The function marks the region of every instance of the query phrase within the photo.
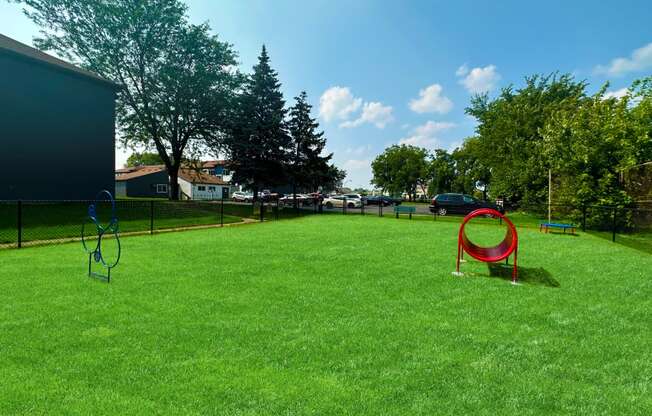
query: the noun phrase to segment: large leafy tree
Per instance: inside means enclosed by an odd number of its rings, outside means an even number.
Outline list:
[[[525,78],[525,87],[516,90],[511,86],[502,90],[498,97],[492,101],[486,94],[474,97],[466,112],[478,120],[477,134],[479,138],[477,152],[485,168],[491,171],[492,193],[496,196],[501,195],[515,202],[535,203],[545,201],[547,193],[547,172],[550,167],[548,158],[544,156],[544,142],[541,131],[553,114],[562,110],[572,110],[580,98],[585,96],[586,83],[575,81],[571,75],[561,75],[554,74],[546,76],[534,76]]]
[[[417,187],[424,182],[427,175],[427,161],[426,163],[427,152],[425,149],[409,145],[394,145],[386,149],[372,162],[373,184],[393,194],[405,192],[413,199],[416,195]]]
[[[291,153],[288,166],[288,173],[293,186],[293,192],[296,196],[296,188],[307,189],[314,192],[319,187],[330,181],[329,175],[332,173],[329,164],[333,154],[322,156],[326,141],[322,132],[318,130],[319,124],[311,115],[312,106],[307,102],[307,95],[304,90],[295,99],[295,105],[290,108],[288,125],[291,138]]]
[[[636,140],[637,146],[635,152],[635,157],[638,163],[648,162],[652,162],[652,76],[634,81],[629,91],[628,104],[630,111],[631,120],[637,127]]]
[[[483,199],[487,199],[491,177],[491,173],[488,167],[483,163],[482,148],[479,137],[470,137],[463,142],[462,146],[454,150],[451,155],[455,165],[455,176],[452,181],[452,190],[459,192],[471,194],[476,190],[482,191],[483,195]]]
[[[319,181],[321,188],[325,192],[335,191],[343,187],[343,182],[347,175],[347,171],[337,168],[334,164],[329,164],[324,172],[320,173],[321,177]]]
[[[244,90],[237,101],[237,105],[233,113],[229,133],[224,140],[226,152],[229,154],[234,172],[234,181],[245,185],[253,191],[255,201],[258,197],[258,192],[261,187],[278,185],[287,180],[285,168],[290,157],[291,140],[287,130],[285,103],[280,89],[281,85],[278,79],[278,74],[270,67],[270,59],[264,45],[257,63],[253,68],[253,72],[247,79]]]
[[[41,49],[54,51],[61,56],[120,85],[117,95],[117,120],[122,140],[127,146],[138,145],[155,148],[166,167],[170,177],[171,199],[178,198],[178,171],[184,155],[191,146],[219,136],[240,78],[232,69],[236,62],[236,55],[230,46],[209,33],[207,24],[193,25],[187,21],[185,4],[178,0],[113,0],[97,1],[75,0],[21,0],[27,6],[25,14],[42,28],[42,37],[35,40],[35,44]]]
[[[163,161],[158,153],[146,152],[133,152],[128,158],[126,162],[126,167],[146,166],[157,165],[162,165]]]
[[[433,154],[427,168],[428,188],[430,193],[433,195],[441,193],[450,192],[453,190],[453,182],[455,178],[455,161],[450,153],[443,149],[436,149]]]
[[[554,114],[542,130],[542,134],[545,140],[545,154],[556,176],[561,178],[559,187],[556,191],[556,202],[571,204],[576,206],[589,204],[608,205],[622,205],[630,203],[633,199],[627,193],[620,178],[622,172],[631,167],[649,160],[651,147],[649,127],[652,122],[652,112],[645,111],[645,100],[633,107],[629,95],[620,99],[605,97],[606,86],[593,96],[580,99],[572,110],[568,109]],[[646,113],[648,117],[640,117]]]

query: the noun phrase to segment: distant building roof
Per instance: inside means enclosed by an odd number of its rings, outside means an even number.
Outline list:
[[[204,184],[225,185],[229,184],[215,176],[202,173],[195,170],[189,169],[179,169],[179,177],[184,180],[191,183],[196,184]]]
[[[47,54],[37,49],[24,44],[1,34],[0,35],[0,52],[6,52],[23,57],[41,64],[47,65],[56,69],[82,76],[101,82],[114,88],[119,88],[119,86],[113,82],[101,77],[94,73],[76,66],[65,61]]]
[[[139,166],[137,167],[120,169],[116,170],[116,174],[115,181],[126,181],[135,178],[155,173],[158,173],[165,170],[165,166],[161,165],[156,165],[154,166]]]
[[[150,166],[140,166],[118,169],[116,169],[115,181],[126,181],[132,179],[167,170],[164,165],[152,165]],[[194,184],[227,185],[229,184],[215,176],[199,172],[193,169],[181,168],[178,175],[181,179]]]
[[[133,167],[129,167],[121,168],[115,170],[116,175],[119,175],[129,173],[137,170],[143,167],[144,166],[137,166]]]
[[[226,165],[230,162],[226,160],[210,160],[208,161],[203,161],[202,164],[202,168],[209,169],[214,168],[218,166],[224,166]]]

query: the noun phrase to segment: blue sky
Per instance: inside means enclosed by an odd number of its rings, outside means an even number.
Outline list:
[[[453,148],[473,132],[475,122],[463,113],[473,93],[483,90],[495,95],[499,88],[511,84],[521,85],[524,75],[554,71],[569,72],[590,82],[592,90],[596,90],[607,80],[611,81],[610,91],[617,93],[635,79],[652,74],[652,8],[647,1],[558,1],[536,2],[510,1],[377,1],[223,0],[188,0],[189,11],[192,22],[208,21],[215,32],[239,51],[242,70],[250,71],[263,43],[267,45],[274,67],[278,70],[288,104],[302,90],[306,90],[328,139],[327,150],[334,152],[336,164],[348,171],[346,186],[369,186],[371,160],[388,145],[401,142],[432,148]],[[30,44],[38,29],[21,14],[19,6],[2,2],[0,6],[0,33]],[[124,152],[119,153],[118,164],[124,160]]]

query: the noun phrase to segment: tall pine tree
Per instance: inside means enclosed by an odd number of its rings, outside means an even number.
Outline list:
[[[266,186],[272,187],[284,183],[287,179],[285,173],[285,167],[288,162],[291,141],[285,121],[286,112],[277,73],[270,67],[270,60],[264,44],[259,59],[247,81],[243,92],[238,101],[232,122],[231,131],[225,142],[234,170],[234,181],[243,184],[253,191],[255,201],[258,197],[258,191]]]
[[[303,190],[316,191],[317,187],[326,183],[331,172],[329,164],[332,154],[325,156],[321,156],[326,143],[323,132],[318,130],[320,124],[310,115],[312,107],[307,100],[307,95],[305,91],[295,98],[296,102],[294,106],[290,108],[290,118],[288,125],[292,141],[292,146],[288,169],[288,175],[293,187],[293,192],[296,201],[296,193],[298,188]]]

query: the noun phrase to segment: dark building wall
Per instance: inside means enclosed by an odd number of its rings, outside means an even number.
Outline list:
[[[166,171],[162,171],[134,178],[127,181],[126,190],[128,197],[156,197],[167,198],[168,194],[158,194],[156,191],[156,184],[169,184],[169,178]]]
[[[114,193],[114,171],[115,161],[114,138],[115,116],[115,90],[110,84],[92,80],[81,75],[64,71],[12,54],[0,52],[0,199],[22,199],[73,200],[93,198],[102,188]]]

